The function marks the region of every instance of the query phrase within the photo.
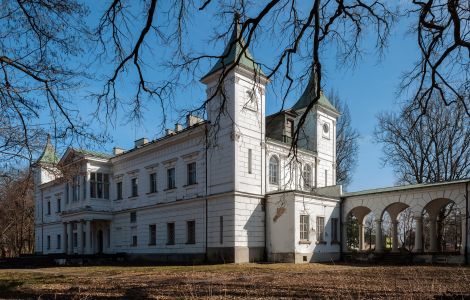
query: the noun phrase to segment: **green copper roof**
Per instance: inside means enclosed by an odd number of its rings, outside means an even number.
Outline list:
[[[251,54],[247,48],[241,57],[240,56],[241,53],[243,48],[246,44],[244,39],[241,33],[241,27],[238,21],[238,17],[236,13],[234,23],[234,29],[230,38],[229,42],[226,47],[224,51],[222,56],[212,68],[202,79],[203,79],[224,68],[224,67],[228,67],[236,62],[239,57],[240,57],[239,64],[238,65],[252,71],[255,71],[255,73],[265,76],[260,66],[256,63]]]
[[[38,158],[37,163],[50,164],[56,164],[59,160],[59,159],[56,154],[55,149],[52,144],[50,135],[48,135],[46,145],[40,157]]]
[[[293,105],[292,109],[297,110],[299,110],[308,106],[315,97],[315,91],[314,93],[315,88],[313,76],[313,73],[310,78],[306,88],[302,95],[297,102]],[[323,93],[324,92],[320,92],[320,97],[317,103],[317,105],[324,107],[337,113],[339,113],[339,112]]]
[[[100,158],[107,159],[111,158],[112,156],[108,154],[100,152],[88,150],[86,149],[81,149],[73,148],[73,151],[86,155],[88,155]]]

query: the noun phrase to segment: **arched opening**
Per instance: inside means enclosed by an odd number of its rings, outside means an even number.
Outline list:
[[[368,207],[360,206],[354,208],[347,214],[345,227],[346,233],[346,246],[349,251],[371,251],[375,250],[375,216]]]
[[[405,244],[410,243],[409,236],[411,235],[413,227],[412,228],[413,220],[411,211],[408,205],[400,202],[389,204],[383,211],[381,221],[382,237],[383,249],[386,251],[398,252]]]
[[[454,201],[444,198],[436,199],[427,204],[423,210],[423,247],[426,252],[459,252],[462,248],[462,213],[461,211]]]

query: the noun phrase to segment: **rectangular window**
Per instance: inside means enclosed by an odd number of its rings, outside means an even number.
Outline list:
[[[96,198],[97,193],[96,192],[96,184],[97,186],[96,177],[96,173],[91,173],[90,176],[90,197],[92,198]]]
[[[109,174],[99,173],[95,172],[91,172],[93,173],[90,173],[90,197],[93,198],[105,199],[109,199]]]
[[[122,190],[122,182],[117,182],[116,184],[117,198],[115,199],[119,200],[122,200],[123,195]]]
[[[77,176],[73,176],[72,181],[72,201],[75,202],[79,201],[80,197],[80,182],[78,174]]]
[[[156,245],[156,226],[155,224],[151,224],[150,226],[149,224],[149,245]]]
[[[77,247],[78,245],[78,237],[77,232],[74,232],[73,235],[73,247]]]
[[[82,232],[82,247],[85,248],[86,246],[86,232]]]
[[[157,175],[156,173],[152,173],[149,175],[150,183],[150,188],[149,192],[152,193],[158,192],[157,191]]]
[[[132,178],[131,181],[131,197],[137,197],[138,195],[138,178]]]
[[[167,245],[174,245],[175,243],[175,223],[167,223]]]
[[[220,216],[219,219],[219,240],[220,244],[223,244],[223,238],[224,234],[223,229],[223,216]]]
[[[130,223],[136,223],[137,215],[136,217],[136,212],[131,212],[130,215]]]
[[[251,174],[252,174],[252,149],[248,149],[248,173]]]
[[[59,234],[57,234],[57,238],[56,240],[57,244],[56,247],[57,249],[61,249],[61,235]]]
[[[86,176],[83,176],[82,179],[82,200],[85,200],[86,196]]]
[[[328,170],[325,170],[325,186],[328,186]]]
[[[290,119],[288,119],[286,123],[286,135],[288,138],[292,138],[294,135],[294,121]]]
[[[195,221],[193,220],[189,221],[187,221],[187,244],[195,244],[196,240],[196,234],[195,225]]]
[[[131,245],[132,247],[136,247],[138,243],[137,239],[137,235],[133,235],[132,237],[132,241]]]
[[[47,237],[47,250],[50,250],[51,246],[51,240],[49,234]]]
[[[176,187],[175,176],[175,168],[169,168],[171,169],[167,169],[167,189],[174,189]]]
[[[64,200],[66,200],[66,204],[70,203],[69,202],[69,186],[67,182],[65,185],[65,195],[66,199]]]
[[[192,163],[187,164],[187,185],[192,185],[197,183],[196,178],[196,162],[192,162]]]
[[[316,220],[316,240],[319,242],[323,242],[324,240],[324,217],[317,217]]]
[[[338,218],[332,218],[331,221],[331,242],[338,242],[337,235],[338,237]]]
[[[48,200],[47,205],[47,215],[50,215],[51,213],[51,205],[50,200]]]
[[[300,240],[307,241],[309,240],[309,215],[300,215]]]
[[[61,211],[61,200],[59,197],[57,200],[57,213],[60,213]]]

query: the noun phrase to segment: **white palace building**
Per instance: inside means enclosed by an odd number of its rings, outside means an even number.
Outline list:
[[[414,220],[414,239],[412,251],[428,260],[438,253],[437,229],[439,210],[450,202],[454,203],[461,213],[459,251],[454,258],[463,263],[467,256],[468,200],[468,180],[424,185],[403,186],[344,194],[336,182],[335,168],[336,158],[336,121],[340,114],[323,94],[312,109],[299,136],[298,159],[293,161],[290,152],[291,138],[301,115],[312,99],[313,81],[293,107],[270,116],[265,115],[265,86],[269,82],[247,51],[223,82],[225,98],[217,94],[207,105],[207,121],[188,114],[185,126],[178,124],[163,137],[150,141],[144,138],[135,141],[134,148],[127,150],[115,148],[112,154],[69,148],[59,160],[49,140],[35,167],[35,241],[37,254],[87,255],[124,253],[131,257],[149,259],[162,262],[232,262],[239,263],[259,261],[294,262],[335,261],[351,251],[361,252],[368,249],[364,232],[365,216],[371,213],[375,214],[375,253],[400,251],[398,214],[410,207]],[[235,42],[240,28],[236,28],[221,60],[200,81],[207,86],[208,97],[213,95],[223,70],[234,64],[244,42]],[[347,245],[346,221],[352,214],[357,221],[359,246],[352,250]],[[386,239],[382,227],[383,217],[387,212],[392,221],[392,232]],[[222,101],[226,106],[226,113],[218,115]],[[74,170],[71,175],[64,175],[57,170]],[[391,250],[385,247],[391,240]]]

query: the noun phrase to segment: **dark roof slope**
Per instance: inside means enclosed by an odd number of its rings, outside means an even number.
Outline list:
[[[314,98],[315,96],[315,82],[313,78],[313,73],[310,78],[306,88],[301,96],[297,102],[293,105],[292,109],[297,110],[303,109],[304,108],[308,106]],[[316,104],[320,106],[324,107],[335,112],[339,114],[339,112],[331,103],[323,93],[324,92],[321,92],[320,97],[317,103]]]

